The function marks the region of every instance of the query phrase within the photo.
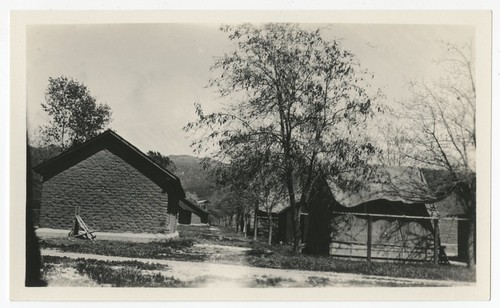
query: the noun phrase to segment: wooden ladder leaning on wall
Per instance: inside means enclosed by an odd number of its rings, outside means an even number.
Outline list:
[[[73,237],[85,239],[90,239],[92,242],[96,237],[97,236],[92,233],[99,231],[97,230],[90,230],[86,224],[83,220],[80,215],[80,207],[76,205],[75,212],[75,217],[73,221],[73,225],[71,230],[68,235],[69,237]],[[81,230],[84,233],[80,233]]]

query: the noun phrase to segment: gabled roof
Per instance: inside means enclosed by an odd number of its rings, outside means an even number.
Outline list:
[[[184,210],[192,212],[201,217],[204,215],[208,215],[210,213],[209,212],[199,207],[188,200],[184,198],[180,200],[179,206]]]
[[[331,179],[326,179],[329,186],[335,199],[342,205],[346,207],[353,207],[363,203],[380,199],[402,202],[407,204],[432,202],[437,199],[429,188],[426,180],[418,168],[409,167],[371,166],[368,172],[364,174],[356,174],[354,173],[347,175],[351,181],[359,181],[360,185],[359,189],[355,191],[340,188],[335,181]]]
[[[118,156],[150,179],[165,191],[172,191],[181,198],[185,198],[185,194],[179,178],[171,172],[157,164],[141,151],[116,133],[111,130],[108,130],[95,137],[79,145],[72,148],[49,160],[33,168],[35,172],[43,176],[44,182],[63,171],[75,165],[100,151],[105,149]]]
[[[372,204],[372,201],[383,199],[393,202],[401,202],[407,204],[432,204],[441,216],[459,216],[464,214],[464,210],[459,200],[454,192],[448,189],[448,193],[442,193],[442,188],[446,183],[445,178],[440,178],[435,175],[441,173],[445,175],[447,171],[437,170],[432,171],[434,174],[432,182],[429,182],[429,170],[421,170],[417,168],[409,167],[379,166],[371,166],[368,173],[364,174],[350,174],[351,180],[356,179],[361,182],[360,190],[352,190],[342,189],[331,179],[327,180],[328,185],[336,201],[345,207],[350,208],[363,204]]]

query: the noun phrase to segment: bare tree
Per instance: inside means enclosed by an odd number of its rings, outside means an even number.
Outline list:
[[[407,122],[398,121],[398,119],[393,116],[394,112],[389,109],[387,113],[391,117],[389,120],[385,120],[381,117],[382,120],[374,122],[376,136],[374,136],[377,152],[374,158],[376,164],[384,166],[407,166],[415,164],[412,158],[408,155],[411,151],[413,146],[411,140],[411,135],[409,136],[407,132],[411,129]]]
[[[403,102],[404,111],[397,116],[405,117],[412,129],[406,132],[406,140],[411,146],[404,149],[406,157],[411,158],[416,165],[424,167],[443,171],[439,178],[440,186],[434,189],[437,197],[445,196],[453,192],[458,195],[462,206],[469,221],[467,262],[469,266],[475,263],[475,232],[476,210],[476,183],[475,162],[476,140],[476,93],[473,45],[467,44],[460,46],[443,42],[445,50],[445,57],[436,62],[438,68],[443,68],[446,76],[432,82],[423,81],[410,83],[411,98]]]

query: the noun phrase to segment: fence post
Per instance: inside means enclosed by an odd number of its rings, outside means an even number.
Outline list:
[[[372,218],[369,214],[368,216],[368,218],[367,223],[368,221],[367,228],[367,259],[368,263],[371,263],[371,258],[372,240]]]
[[[439,239],[439,223],[438,219],[433,219],[434,233],[434,264],[439,264],[439,247],[440,246]]]

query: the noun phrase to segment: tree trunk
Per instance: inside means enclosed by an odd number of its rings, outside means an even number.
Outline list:
[[[268,212],[269,229],[268,241],[268,245],[271,245],[272,243],[272,237],[273,225],[272,216],[271,212]]]
[[[259,207],[258,203],[255,204],[254,215],[254,238],[253,238],[255,242],[257,239],[258,231],[257,214]]]
[[[471,208],[471,213],[467,216],[469,216],[467,238],[467,267],[470,268],[476,264],[476,218],[475,205],[473,205],[469,208]]]
[[[247,230],[248,218],[246,212],[244,215],[243,222],[244,226],[243,224],[243,233],[246,238],[247,234]]]
[[[239,231],[240,223],[240,214],[238,213],[236,214],[235,225],[235,229],[236,233],[239,233],[240,229]]]
[[[294,204],[292,208],[293,221],[294,235],[294,251],[299,253],[301,252],[302,242],[301,235],[302,237],[300,222],[301,224],[300,217],[301,219],[300,210],[300,203],[298,203],[294,202]]]
[[[295,194],[293,182],[293,175],[290,168],[286,175],[286,184],[288,192],[291,209],[292,217],[292,224],[294,232],[294,252],[301,252],[301,245],[302,247],[301,239],[300,216],[300,203],[295,201]]]

